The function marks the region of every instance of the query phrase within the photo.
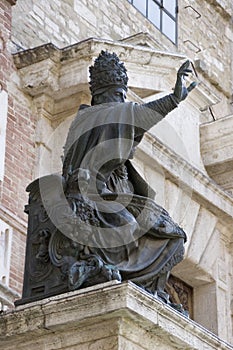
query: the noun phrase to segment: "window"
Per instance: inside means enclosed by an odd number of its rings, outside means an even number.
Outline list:
[[[178,7],[177,0],[127,0],[132,4],[147,18],[164,34],[174,43],[177,44],[177,19]]]

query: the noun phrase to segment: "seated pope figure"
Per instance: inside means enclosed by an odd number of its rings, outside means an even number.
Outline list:
[[[130,280],[168,303],[169,298],[164,289],[169,274],[172,268],[183,259],[186,234],[170,217],[166,210],[159,206],[154,201],[155,193],[138,173],[131,163],[135,149],[142,139],[145,132],[161,120],[181,102],[195,86],[194,82],[187,88],[184,79],[191,71],[187,60],[178,71],[174,92],[160,99],[142,105],[126,101],[127,84],[128,80],[126,69],[115,53],[112,54],[103,50],[90,69],[90,88],[92,96],[91,106],[81,105],[77,115],[71,124],[64,149],[63,176],[65,183],[65,195],[69,200],[74,211],[81,196],[87,200],[92,208],[97,223],[94,227],[87,239],[86,233],[78,232],[77,241],[87,254],[98,256],[104,263],[117,269],[123,280]]]

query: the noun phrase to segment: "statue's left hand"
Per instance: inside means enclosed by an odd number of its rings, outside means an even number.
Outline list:
[[[180,102],[185,99],[188,95],[189,92],[193,90],[196,86],[197,84],[196,82],[192,82],[188,87],[186,87],[185,78],[193,71],[189,68],[190,66],[190,61],[188,60],[182,64],[177,73],[177,79],[174,90],[174,94],[175,96],[178,100],[178,102]]]

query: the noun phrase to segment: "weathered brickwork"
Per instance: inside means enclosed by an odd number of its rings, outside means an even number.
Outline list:
[[[7,47],[9,43],[11,31],[11,6],[8,1],[4,0],[3,0],[0,5],[0,80],[2,89],[7,90],[6,83],[8,79],[8,74],[12,69],[12,62],[9,51]]]
[[[11,257],[11,266],[9,278],[9,286],[13,289],[21,295],[23,284],[24,261],[25,259],[25,250],[26,236],[16,230],[13,230],[12,252]]]
[[[15,96],[9,96],[8,120],[6,140],[6,154],[4,188],[2,195],[2,205],[6,206],[11,211],[16,215],[23,219],[25,219],[23,212],[23,203],[18,200],[19,197],[26,201],[25,188],[33,176],[34,158],[35,160],[34,152],[35,124],[30,110],[23,107],[16,100]]]
[[[27,219],[24,213],[24,206],[27,202],[27,196],[24,189],[33,178],[33,172],[35,160],[34,144],[35,132],[35,124],[29,107],[27,108],[20,105],[15,95],[11,95],[9,90],[8,118],[6,140],[5,173],[1,201],[2,207],[7,209],[14,217],[14,221],[22,220],[26,222]],[[13,231],[13,239],[10,276],[9,286],[18,292],[21,292],[22,288],[22,284],[24,260],[25,238],[26,228],[24,232],[16,230]]]
[[[35,158],[34,152],[35,122],[29,103],[25,98],[20,91],[16,89],[16,74],[10,49],[11,47],[11,18],[12,6],[16,2],[3,0],[0,4],[0,86],[8,95],[8,104],[7,125],[5,139],[0,141],[5,143],[5,164],[4,168],[3,181],[0,181],[0,216],[3,221],[10,222],[10,227],[17,227],[20,221],[21,229],[14,229],[11,250],[10,277],[8,286],[21,293],[22,287],[26,226],[26,216],[24,213],[24,205],[27,201],[25,190],[26,185],[30,182],[33,177],[33,173]]]

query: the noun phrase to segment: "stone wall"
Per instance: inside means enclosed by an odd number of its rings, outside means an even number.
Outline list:
[[[19,0],[13,14],[13,40],[17,44],[25,49],[46,43],[51,42],[60,47],[67,46],[90,37],[101,37],[105,39],[119,40],[126,37],[142,31],[149,31],[153,34],[166,45],[172,49],[174,45],[162,35],[159,35],[159,31],[142,16],[127,0],[119,1],[112,0],[108,1],[93,0],[89,1],[83,0],[69,0],[67,1],[55,0],[51,2],[45,0],[37,1]]]
[[[233,5],[231,1],[215,1],[209,0],[187,1],[180,1],[179,27],[180,29],[179,42],[179,50],[185,53],[196,61],[196,70],[199,78],[206,84],[212,88],[221,98],[221,102],[212,108],[215,119],[220,118],[232,113],[232,89],[233,73],[232,63],[233,41],[232,19]]]
[[[13,10],[13,40],[16,44],[25,49],[51,42],[59,47],[63,47],[91,37],[118,40],[140,32],[149,32],[157,41],[160,47],[173,52],[182,52],[196,62],[198,77],[210,86],[218,94],[222,101],[213,108],[215,118],[223,117],[232,111],[232,95],[232,47],[233,43],[232,22],[232,4],[228,1],[197,0],[197,1],[179,0],[178,29],[178,46],[176,46],[163,35],[138,11],[126,0],[118,1],[114,0],[106,1],[94,0],[90,1],[80,0],[71,0],[67,1],[55,0],[51,2],[44,0],[39,2],[34,0],[19,0]],[[207,112],[209,119],[212,116]]]

